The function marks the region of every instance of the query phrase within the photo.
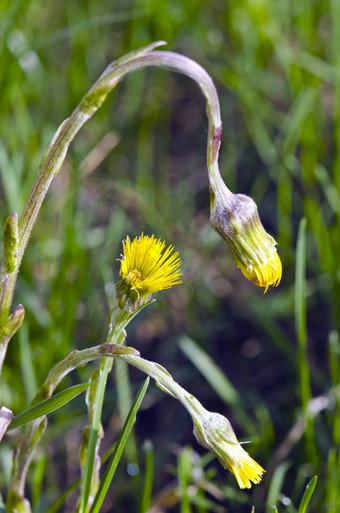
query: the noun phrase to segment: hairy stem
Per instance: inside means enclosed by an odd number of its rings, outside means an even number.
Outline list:
[[[207,156],[208,168],[212,191],[215,192],[216,188],[215,184],[221,181],[217,163],[222,130],[218,97],[215,87],[208,73],[196,62],[180,54],[162,51],[152,51],[164,42],[157,42],[131,53],[109,65],[93,86],[83,98],[70,116],[60,126],[42,160],[37,177],[23,211],[19,221],[19,232],[15,271],[7,275],[4,260],[0,269],[0,283],[2,287],[0,294],[1,301],[8,308],[12,301],[17,276],[22,258],[31,233],[43,201],[54,177],[58,172],[65,158],[69,146],[82,126],[90,119],[103,103],[107,96],[124,76],[133,71],[152,66],[162,67],[179,72],[192,78],[200,87],[207,101],[207,114],[209,123]],[[1,317],[1,303],[0,305],[0,319]]]

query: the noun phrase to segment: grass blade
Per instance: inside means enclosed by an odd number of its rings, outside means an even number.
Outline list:
[[[128,363],[122,360],[117,359],[114,361],[115,371],[115,382],[117,394],[118,410],[122,419],[127,418],[132,405],[132,398],[131,385],[128,370]],[[125,456],[128,463],[134,463],[139,465],[137,444],[133,430],[125,447]],[[139,478],[138,474],[133,478],[135,491],[140,490],[137,482]]]
[[[316,448],[313,422],[308,413],[308,404],[311,398],[310,374],[308,365],[307,342],[307,326],[306,303],[306,286],[305,282],[306,266],[306,220],[305,218],[300,221],[297,244],[295,279],[295,324],[299,350],[298,351],[298,369],[300,384],[300,389],[302,408],[305,416],[306,426],[306,440],[308,456],[310,461],[315,464],[316,455],[315,446]]]
[[[295,319],[297,336],[299,343],[299,347],[305,349],[307,336],[306,323],[305,279],[305,270],[306,248],[305,234],[306,230],[306,219],[302,219],[300,223],[298,235],[296,259],[295,282]],[[307,402],[310,397],[310,395],[308,395]]]
[[[46,454],[41,454],[38,459],[35,467],[32,484],[32,501],[33,511],[40,512],[40,507],[41,499],[43,495],[43,486],[44,478],[46,470]]]
[[[69,486],[56,500],[47,510],[46,513],[55,513],[62,507],[69,495],[75,491],[78,487],[80,483],[80,479],[78,479]]]
[[[287,472],[290,465],[289,461],[285,461],[278,466],[273,474],[270,484],[267,496],[266,505],[266,510],[265,508],[266,513],[272,513],[274,505],[278,502],[280,492],[281,492],[286,472]]]
[[[201,513],[205,512],[212,513],[225,513],[226,511],[225,507],[219,505],[211,500],[205,497],[198,494],[203,491],[202,490],[198,490],[197,489],[196,494],[191,494],[190,497],[190,503],[196,507],[196,511]]]
[[[311,498],[315,488],[317,481],[317,476],[314,476],[309,482],[307,485],[299,506],[298,513],[306,513],[308,504],[309,504]]]
[[[338,169],[340,156],[339,152],[340,144],[340,103],[339,99],[340,85],[340,80],[339,73],[337,73],[334,88],[334,96],[336,100],[335,105],[335,122],[334,137],[336,153],[335,152],[336,157],[334,162],[333,173],[333,182],[339,194],[340,191],[340,181]],[[329,2],[330,8],[330,13],[332,24],[331,40],[333,53],[333,60],[332,64],[334,64],[336,70],[339,70],[340,61],[340,57],[338,49],[340,42],[340,3],[336,0],[332,0]]]
[[[192,447],[186,446],[180,453],[178,456],[177,465],[177,474],[179,491],[180,499],[180,509],[181,513],[194,513],[191,507],[190,498],[188,492],[189,486],[191,481],[192,467]]]
[[[145,454],[145,460],[144,483],[142,496],[141,500],[140,513],[145,513],[149,510],[151,503],[152,491],[153,487],[154,469],[154,461],[153,446],[150,440],[146,440],[143,445],[143,449]]]
[[[150,378],[148,377],[140,388],[133,403],[128,416],[121,431],[118,441],[115,445],[115,449],[104,475],[90,511],[90,513],[97,513],[99,512],[119,462],[130,433],[136,419],[136,415],[143,399],[149,384]]]
[[[248,417],[243,408],[241,399],[238,392],[223,372],[207,353],[193,340],[186,336],[181,336],[178,340],[178,344],[180,348],[189,359],[201,373],[213,389],[225,403],[234,407],[234,414],[240,424],[247,427],[247,431],[253,424]]]
[[[111,368],[112,362],[107,358],[103,364],[102,374],[100,378],[96,396],[94,413],[93,414],[91,430],[87,450],[86,461],[82,480],[80,502],[79,512],[84,513],[88,511],[87,505],[90,493],[91,483],[95,459],[96,446],[98,438],[98,434],[101,418],[104,396],[108,374]]]
[[[182,336],[178,341],[180,348],[207,380],[215,392],[228,404],[236,404],[240,401],[239,394],[225,375],[208,354],[200,348],[196,342],[186,336]]]
[[[13,429],[27,423],[40,417],[48,414],[58,409],[66,404],[76,397],[81,393],[87,389],[90,384],[88,382],[83,384],[79,384],[69,388],[34,406],[15,416],[13,420],[10,425],[9,430]]]

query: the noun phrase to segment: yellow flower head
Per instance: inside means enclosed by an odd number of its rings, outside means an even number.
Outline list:
[[[237,481],[240,488],[251,488],[252,483],[257,484],[261,481],[262,476],[265,471],[254,459],[252,459],[239,442],[228,419],[218,413],[208,412],[202,417],[196,417],[194,421],[194,433],[196,438],[199,443],[215,454],[224,468],[226,468],[235,475]]]
[[[261,482],[262,476],[265,471],[255,460],[250,457],[248,453],[244,450],[239,443],[231,449],[229,448],[230,453],[234,453],[232,457],[228,463],[229,463],[227,467],[235,476],[238,484],[241,489],[247,488],[251,488],[252,483],[257,484]]]
[[[143,234],[132,241],[128,235],[123,243],[123,254],[121,260],[120,273],[121,281],[116,288],[119,296],[123,294],[128,296],[133,301],[145,298],[155,292],[172,287],[173,285],[181,283],[180,277],[181,273],[179,268],[181,261],[178,251],[173,253],[174,247],[171,245],[165,249],[165,242],[155,238],[154,235],[150,237]]]
[[[265,293],[270,285],[277,286],[280,282],[282,274],[282,265],[276,249],[276,242],[273,237],[266,232],[260,220],[255,202],[250,198],[241,194],[233,194],[224,200],[218,197],[213,204],[211,214],[211,224],[220,235],[231,251],[237,266],[248,280],[261,287],[265,287]]]
[[[282,266],[280,258],[276,250],[276,248],[269,257],[265,261],[260,264],[251,264],[247,267],[244,266],[242,262],[238,261],[234,255],[234,258],[237,265],[248,280],[261,287],[265,287],[264,294],[270,285],[277,287],[281,281],[282,271]]]

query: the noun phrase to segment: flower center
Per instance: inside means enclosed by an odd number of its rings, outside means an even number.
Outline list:
[[[123,279],[130,285],[135,289],[138,290],[139,287],[140,289],[140,284],[144,279],[144,278],[141,272],[136,269],[132,269],[134,270],[130,270],[128,274],[123,275]]]

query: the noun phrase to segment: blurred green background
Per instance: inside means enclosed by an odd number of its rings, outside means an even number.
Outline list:
[[[58,126],[66,118],[109,62],[129,51],[157,40],[168,41],[167,49],[183,53],[200,63],[212,75],[220,97],[224,130],[220,158],[221,174],[232,191],[251,195],[257,203],[264,226],[278,240],[284,276],[278,289],[263,290],[246,281],[234,264],[230,253],[209,225],[209,198],[205,156],[207,133],[204,98],[190,79],[161,69],[135,73],[124,80],[76,138],[44,204],[22,264],[14,302],[26,306],[25,324],[10,344],[0,386],[1,402],[16,413],[25,409],[52,365],[76,348],[81,349],[105,341],[108,312],[114,301],[114,283],[118,278],[121,241],[126,235],[153,234],[175,245],[183,260],[183,284],[163,293],[129,326],[127,343],[140,350],[143,357],[159,362],[209,409],[227,415],[240,439],[253,441],[246,449],[268,470],[261,484],[248,491],[239,491],[235,479],[194,442],[190,418],[180,405],[152,385],[149,389],[125,455],[103,511],[145,511],[147,500],[141,501],[145,473],[154,471],[152,512],[248,511],[271,512],[274,503],[280,512],[296,513],[305,485],[315,473],[319,477],[310,512],[338,512],[340,508],[340,405],[339,401],[340,215],[340,3],[336,0],[214,0],[82,1],[0,0],[0,108],[1,116],[0,167],[1,223],[14,211],[21,212],[43,154]],[[52,415],[44,442],[31,469],[29,492],[35,512],[45,511],[61,493],[79,477],[78,450],[87,416],[83,397]],[[119,367],[111,380],[105,400],[103,452],[117,437],[127,406],[144,377],[136,370]],[[9,434],[0,447],[0,486],[5,491],[15,437]],[[87,380],[91,370],[88,366],[65,380],[67,385]],[[307,219],[306,231],[300,230],[299,266],[296,281],[296,243],[301,218]],[[76,494],[70,495],[61,511],[73,511]],[[308,279],[304,288],[304,262]]]

